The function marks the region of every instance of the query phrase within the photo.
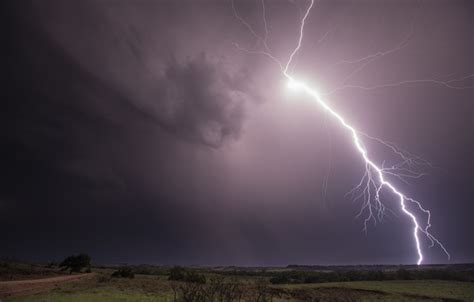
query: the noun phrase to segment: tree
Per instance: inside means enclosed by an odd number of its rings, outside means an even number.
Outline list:
[[[70,273],[76,272],[80,272],[83,268],[90,268],[91,257],[84,253],[82,253],[78,255],[77,256],[73,255],[66,258],[61,262],[60,267],[62,267],[64,271],[65,270],[69,269]]]
[[[169,274],[168,280],[180,281],[185,279],[185,269],[179,266],[175,266],[170,269]]]
[[[396,278],[399,280],[409,280],[411,279],[411,275],[410,271],[407,270],[403,268],[401,268],[396,271]]]
[[[127,267],[124,267],[112,273],[112,277],[124,278],[128,278],[132,279],[136,276],[135,275],[131,268]]]

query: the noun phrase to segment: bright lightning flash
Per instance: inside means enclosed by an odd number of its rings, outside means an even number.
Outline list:
[[[305,86],[303,83],[296,81],[292,78],[290,77],[287,83],[287,86],[290,90],[295,92],[303,90]]]
[[[418,257],[417,264],[420,265],[424,259],[419,237],[420,233],[425,235],[431,243],[431,248],[436,243],[450,259],[450,255],[441,242],[429,232],[431,215],[430,211],[423,208],[420,202],[407,196],[403,193],[391,182],[387,178],[389,175],[401,178],[406,177],[419,178],[421,175],[411,173],[404,165],[409,165],[414,160],[407,157],[393,145],[367,135],[357,130],[345,121],[345,119],[328,105],[317,91],[306,84],[295,79],[289,72],[293,59],[300,48],[303,40],[305,22],[314,4],[314,0],[311,0],[310,4],[306,10],[301,22],[298,41],[297,45],[291,54],[285,66],[269,52],[266,43],[266,39],[259,37],[249,24],[244,21],[237,13],[233,4],[234,13],[241,22],[250,29],[252,34],[260,40],[265,46],[265,51],[249,51],[236,45],[241,50],[251,53],[262,54],[270,58],[280,66],[283,76],[288,79],[287,85],[292,91],[303,92],[308,95],[346,130],[350,133],[355,150],[358,153],[365,164],[365,173],[361,182],[355,189],[362,189],[365,201],[362,210],[367,209],[370,215],[365,219],[364,228],[366,230],[368,222],[373,219],[375,223],[373,208],[378,212],[379,220],[383,213],[385,207],[382,203],[380,197],[381,191],[385,189],[392,193],[398,200],[401,210],[411,219],[413,228],[412,231]],[[401,165],[386,168],[378,165],[370,158],[368,152],[361,139],[361,135],[378,141],[391,149],[404,160]],[[407,208],[407,203],[412,204],[427,216],[426,221],[422,224],[413,211]],[[409,174],[396,174],[401,171]],[[266,21],[265,19],[265,28],[267,33]],[[264,8],[264,0],[262,0],[262,5]]]

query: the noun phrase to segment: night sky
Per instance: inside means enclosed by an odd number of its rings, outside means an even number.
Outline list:
[[[375,226],[370,222],[367,234],[362,231],[365,216],[355,218],[362,204],[345,195],[359,182],[365,169],[346,130],[306,97],[289,92],[278,66],[264,56],[246,53],[235,46],[254,50],[262,45],[233,14],[231,2],[214,0],[184,1],[141,0],[137,1],[11,1],[2,12],[2,88],[1,125],[0,256],[31,260],[58,260],[73,253],[88,252],[96,263],[129,263],[268,266],[294,264],[410,264],[417,261],[409,217],[400,212],[397,201],[387,195],[384,203],[393,211]],[[370,87],[413,80],[433,80],[444,82],[474,74],[474,1],[380,1],[318,0],[308,17],[303,43],[291,73],[325,93],[346,85]],[[432,233],[440,239],[452,255],[451,263],[474,262],[474,144],[474,77],[452,82],[452,87],[428,81],[371,89],[345,87],[326,96],[327,102],[359,130],[395,144],[433,164],[422,168],[428,175],[407,184],[394,180],[405,193],[421,201],[432,213]],[[308,1],[266,1],[269,45],[276,57],[285,61],[297,43],[300,20]],[[235,9],[260,34],[264,32],[261,1],[235,1]],[[423,237],[422,246],[427,263],[447,263],[446,256]],[[394,161],[393,154],[368,141],[372,156],[380,163]],[[353,62],[372,54],[372,62],[360,70],[365,61]]]

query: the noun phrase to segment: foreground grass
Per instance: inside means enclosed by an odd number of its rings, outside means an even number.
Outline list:
[[[374,295],[384,295],[382,301],[392,301],[393,296],[408,299],[412,298],[417,299],[446,300],[450,299],[464,301],[474,301],[474,283],[470,282],[445,281],[433,280],[411,280],[409,281],[365,281],[343,282],[332,283],[310,284],[288,285],[282,285],[281,287],[291,290],[300,289],[307,290],[327,288],[341,288],[368,291],[372,291]],[[369,296],[365,298],[364,301],[371,301]]]
[[[121,301],[140,302],[159,302],[170,301],[169,298],[151,295],[139,292],[127,291],[123,291],[113,288],[101,288],[101,289],[82,292],[71,293],[63,292],[55,292],[39,294],[29,296],[14,298],[7,301],[26,302],[34,301],[39,302],[103,302]]]
[[[284,301],[383,301],[387,302],[396,301],[412,302],[417,301],[474,301],[474,283],[466,282],[425,280],[423,281],[366,281],[311,284],[275,285],[270,287],[279,294],[274,297],[273,302]],[[172,301],[173,294],[165,277],[137,275],[135,279],[121,279],[111,278],[104,274],[100,274],[93,278],[65,283],[48,292],[26,295],[28,296],[11,297],[5,301],[20,302],[70,302],[98,301],[102,302],[117,301],[128,301],[159,302]],[[246,282],[248,287],[253,283],[247,278],[242,278],[241,282]]]
[[[145,276],[138,276],[134,279],[122,279],[110,278],[108,274],[100,274],[95,277],[90,279],[85,279],[61,284],[51,291],[22,296],[12,297],[6,300],[14,302],[64,302],[68,301],[75,302],[83,302],[88,301],[107,302],[111,301],[152,302],[170,301],[172,296],[169,288],[164,278]]]

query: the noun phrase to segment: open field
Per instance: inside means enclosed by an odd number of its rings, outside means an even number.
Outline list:
[[[269,287],[273,294],[268,300],[279,301],[472,301],[474,296],[474,284],[466,282],[443,281],[359,281],[355,282],[297,285],[283,286],[279,285]],[[37,301],[52,302],[73,301],[71,302],[95,301],[173,301],[173,293],[166,280],[158,277],[138,276],[131,280],[113,280],[101,281],[99,276],[91,280],[82,280],[71,283],[64,283],[42,293],[14,296],[5,300],[22,302]],[[244,301],[258,301],[250,298]]]
[[[178,301],[211,301],[209,297],[214,297],[213,301],[376,301],[474,301],[474,281],[440,280],[384,280],[311,283],[274,284],[269,281],[276,274],[289,273],[294,277],[299,272],[305,275],[321,272],[321,268],[310,267],[284,268],[189,268],[181,269],[186,272],[185,279],[177,281],[169,281],[171,267],[131,266],[132,270],[147,274],[135,273],[134,278],[115,278],[111,276],[117,267],[95,267],[92,274],[70,275],[44,279],[33,282],[26,281],[16,282],[0,282],[0,293],[1,301],[24,302],[34,301],[55,302],[70,301],[74,302],[91,301],[174,301],[175,292]],[[7,285],[30,284],[23,290],[5,291]],[[41,284],[44,286],[31,288],[31,284]],[[326,272],[337,270],[339,267],[331,267]],[[194,275],[194,282],[187,278]],[[358,267],[363,271],[371,268]],[[394,271],[389,267],[385,267],[390,272]],[[204,280],[195,277],[203,276]]]
[[[55,288],[60,284],[70,281],[77,281],[84,278],[90,278],[94,276],[94,274],[77,274],[73,275],[68,275],[45,278],[27,280],[5,281],[0,281],[0,293],[4,293],[10,295],[21,295],[32,294],[37,292],[41,292],[51,290]]]

